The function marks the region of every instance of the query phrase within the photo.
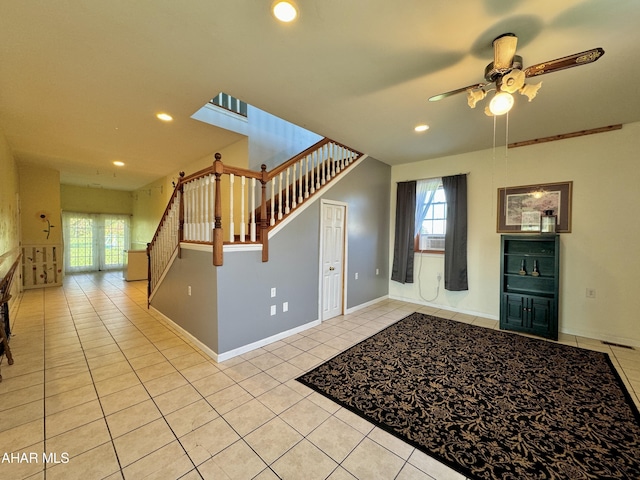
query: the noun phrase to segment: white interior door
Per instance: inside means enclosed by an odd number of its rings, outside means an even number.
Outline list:
[[[346,205],[323,203],[322,208],[322,256],[321,260],[322,272],[322,321],[343,314],[343,285],[344,277],[343,273],[345,234],[345,223]]]

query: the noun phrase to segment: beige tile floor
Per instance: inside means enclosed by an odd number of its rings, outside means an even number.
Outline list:
[[[415,310],[497,329],[496,321],[390,300],[323,323],[319,326],[222,363],[217,364],[146,308],[146,282],[124,282],[118,273],[66,276],[64,287],[26,290],[14,309],[12,347],[16,363],[9,367],[4,358],[0,367],[4,379],[0,386],[0,455],[21,455],[22,462],[0,463],[0,476],[3,480],[32,479],[235,479],[399,479],[463,479],[460,475],[295,381],[296,376]],[[640,390],[640,352],[608,347],[594,340],[563,335],[561,342],[609,352],[637,404]],[[42,452],[50,456],[45,464]]]

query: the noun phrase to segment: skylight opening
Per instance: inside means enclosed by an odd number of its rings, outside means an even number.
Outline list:
[[[244,102],[228,94],[221,92],[217,96],[210,100],[210,103],[217,106],[234,113],[242,116],[247,118],[247,104]]]

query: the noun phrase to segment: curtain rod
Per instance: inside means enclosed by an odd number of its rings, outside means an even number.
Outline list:
[[[401,181],[397,181],[396,183],[400,183],[409,181],[413,181],[430,180],[434,178],[442,178],[442,176],[440,177],[431,177],[416,179],[405,180]],[[470,172],[464,172],[460,173],[451,175],[443,175],[445,176],[464,175],[470,175]]]

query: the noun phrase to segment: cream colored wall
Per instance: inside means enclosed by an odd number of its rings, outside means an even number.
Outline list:
[[[224,164],[241,168],[247,168],[248,164],[248,138],[243,139],[228,146],[218,151],[222,157],[221,159]],[[176,181],[179,177],[179,172],[184,171],[186,176],[209,167],[213,165],[215,158],[214,159],[215,152],[204,157],[188,163],[179,167],[171,175],[167,176],[168,185],[171,186],[171,181]]]
[[[127,191],[85,187],[72,185],[60,185],[61,209],[64,211],[90,213],[127,214],[131,215],[133,211],[132,193]]]
[[[133,192],[133,199],[132,248],[146,248],[146,244],[151,241],[174,189],[172,182],[176,182],[179,178],[179,172],[183,171],[187,176],[212,165],[214,161],[214,153],[179,167],[173,173],[139,189]],[[247,168],[248,156],[248,142],[245,138],[220,150],[222,160],[225,164],[243,168]],[[221,188],[221,196],[225,196],[225,191]],[[225,197],[228,197],[228,189]]]
[[[248,169],[249,147],[248,137],[243,139],[228,146],[218,152],[222,156],[221,160],[225,165]],[[186,176],[198,171],[212,166],[215,159],[213,153],[202,158],[183,166],[172,175],[166,178],[171,189],[171,182],[178,178],[178,171],[184,171]],[[221,179],[221,186],[220,191],[222,202],[222,226],[226,241],[229,229],[229,215],[225,212],[228,212],[229,196],[229,189],[228,176],[224,175]],[[241,214],[240,213],[240,198],[241,192],[239,184],[234,187],[234,211],[235,233],[239,234]],[[245,218],[248,223],[248,205],[245,205]]]
[[[13,253],[17,252],[19,241],[18,202],[17,196],[19,189],[19,179],[18,168],[4,135],[0,132],[0,256],[9,253]]]
[[[23,245],[55,245],[62,244],[61,210],[60,203],[60,176],[57,170],[23,163],[19,165],[19,173],[22,241]],[[40,214],[45,214],[53,226],[50,231],[49,239],[43,230],[47,228],[47,223],[40,218]]]
[[[18,196],[19,190],[19,176],[18,167],[4,135],[0,129],[0,275],[5,275],[15,261],[20,250],[20,232]],[[22,287],[21,270],[19,266],[14,275],[10,292],[12,297],[9,301],[10,319],[13,315],[13,310],[18,305],[19,293]]]
[[[640,170],[636,165],[640,142],[640,123],[634,123],[616,131],[512,149],[505,155],[504,147],[494,150],[488,150],[392,167],[391,223],[390,236],[394,237],[396,182],[400,181],[469,172],[468,183],[468,258],[469,290],[465,292],[449,292],[441,288],[438,298],[429,302],[436,294],[436,275],[444,270],[442,256],[416,255],[415,267],[416,283],[404,285],[390,281],[390,297],[452,308],[459,311],[478,314],[498,319],[499,313],[500,234],[496,233],[496,192],[498,187],[565,181],[573,181],[572,233],[561,234],[560,332],[640,346],[640,330],[635,299],[640,261],[636,246],[640,239],[640,223],[635,220],[635,212],[640,204]],[[596,289],[596,298],[586,298],[586,288]]]
[[[171,194],[166,187],[166,179],[164,177],[132,193],[133,211],[131,237],[131,247],[133,250],[146,248],[146,244],[151,241],[159,222],[166,207]]]
[[[222,162],[226,165],[242,168],[248,168],[249,146],[248,140],[246,139],[235,143],[220,152],[222,156]],[[221,179],[222,219],[222,224],[224,239],[228,240],[230,226],[229,203],[229,193],[230,187],[228,175],[224,175]],[[234,185],[234,234],[240,235],[241,215],[241,196],[242,192],[239,178]],[[245,226],[249,221],[249,204],[245,201],[244,210]],[[248,191],[250,185],[247,180],[245,187]],[[250,234],[247,230],[246,235]],[[259,202],[259,198],[255,201]]]

